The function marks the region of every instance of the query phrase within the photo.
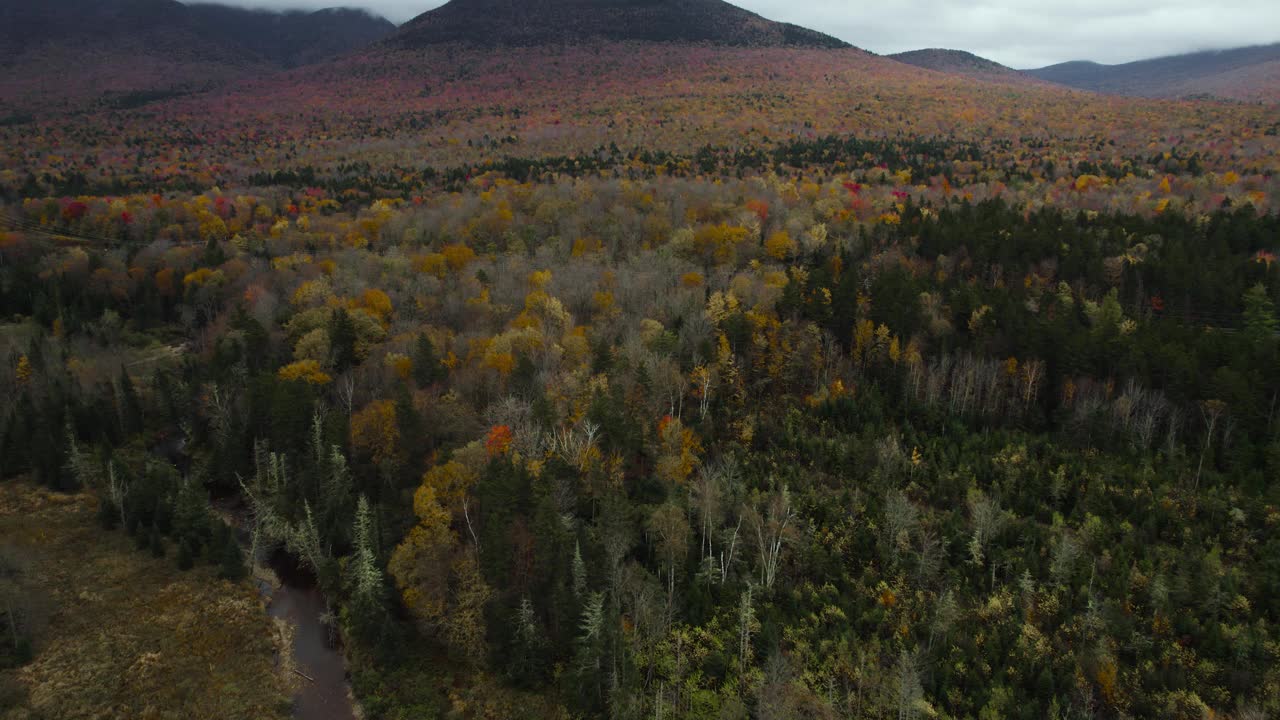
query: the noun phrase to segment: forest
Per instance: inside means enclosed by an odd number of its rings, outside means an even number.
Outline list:
[[[470,114],[451,109],[423,122],[451,135],[411,162],[401,141],[427,126],[394,115],[333,131],[380,139],[341,154],[301,140],[329,120],[300,111],[269,136],[217,115],[186,114],[190,134],[156,120],[194,100],[117,109],[83,125],[21,118],[6,127],[0,210],[0,472],[3,482],[90,500],[99,531],[214,587],[239,589],[282,556],[316,579],[364,718],[1266,718],[1280,713],[1280,275],[1280,202],[1274,116],[1248,106],[1099,100],[1077,132],[1064,100],[1025,91],[1047,109],[1044,133],[995,132],[985,111],[922,111],[896,132],[896,110],[931,107],[937,87],[874,100],[879,130],[847,127],[794,98],[728,96],[717,79],[706,97],[670,101],[757,107],[750,133],[714,123],[610,133],[580,116],[534,140],[503,123],[547,123],[553,113],[534,90],[515,114],[477,90]],[[0,551],[0,693],[18,693],[49,653],[38,604],[22,591],[35,572]],[[1171,130],[1158,136],[1136,121],[1110,133],[1108,122],[1150,117]],[[50,704],[20,717],[71,717]],[[1001,94],[975,84],[970,100]]]

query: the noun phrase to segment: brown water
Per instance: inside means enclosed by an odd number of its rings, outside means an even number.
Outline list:
[[[298,677],[298,690],[294,697],[292,716],[298,720],[355,720],[355,714],[349,697],[343,658],[340,651],[329,642],[329,630],[321,620],[326,608],[324,600],[318,589],[304,576],[300,578],[298,572],[281,572],[277,568],[282,584],[272,594],[269,611],[272,616],[286,619],[295,626],[293,654],[295,668],[310,678]]]
[[[308,677],[296,677],[297,689],[292,702],[292,717],[298,720],[355,720],[356,716],[348,692],[344,659],[340,648],[333,645],[329,628],[320,620],[326,611],[326,604],[312,574],[298,566],[296,559],[283,552],[275,552],[267,563],[280,581],[276,589],[260,582],[260,589],[268,598],[268,611],[271,616],[286,620],[295,627],[292,650],[294,667]],[[245,529],[247,513],[239,498],[233,496],[215,501],[215,506],[236,530],[243,545],[248,545],[248,534]]]

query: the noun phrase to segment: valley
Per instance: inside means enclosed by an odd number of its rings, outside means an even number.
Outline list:
[[[364,9],[252,10],[151,0],[0,0],[0,536],[0,717],[504,718],[1265,718],[1280,713],[1280,316],[1280,117],[1265,48],[1110,66],[1065,65],[1025,72],[958,49],[875,55],[842,39],[715,0],[454,0],[397,26]]]

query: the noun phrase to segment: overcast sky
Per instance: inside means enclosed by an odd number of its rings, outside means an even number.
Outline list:
[[[1069,60],[1086,59],[1108,64],[1205,49],[1216,49],[1280,41],[1280,0],[1067,0],[891,0],[875,2],[856,0],[739,0],[734,3],[774,20],[791,22],[830,34],[875,53],[890,53],[932,47],[963,49],[1017,68],[1032,68]],[[259,7],[321,7],[341,5],[364,7],[399,23],[444,3],[439,0],[222,0],[226,2]]]

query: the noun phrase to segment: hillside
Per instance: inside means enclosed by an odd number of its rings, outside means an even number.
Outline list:
[[[72,111],[103,104],[116,107],[143,104],[163,97],[206,90],[236,79],[243,79],[336,56],[381,38],[395,29],[390,22],[356,10],[334,9],[310,13],[298,12],[276,13],[208,5],[189,7],[173,0],[109,0],[103,3],[86,0],[0,0],[0,101],[9,111]]]
[[[1247,101],[1280,101],[1280,43],[1269,45],[1210,51],[1163,57],[1115,65],[1107,65],[1084,61],[1074,61],[1024,72],[1047,81],[1101,93],[1153,97],[1175,97],[1206,96]]]
[[[0,13],[0,101],[10,111],[67,112],[95,104],[132,104],[159,96],[198,90],[268,69],[263,61],[199,33],[185,6],[173,0],[116,0],[100,3],[89,0],[55,0],[40,3],[23,0],[4,0]]]
[[[397,26],[387,20],[363,10],[347,8],[332,8],[311,12],[293,10],[282,12],[240,8],[214,4],[191,4],[189,10],[199,30],[225,43],[236,44],[274,64],[288,68],[309,64],[340,55],[380,40],[394,32]]]
[[[985,80],[1024,82],[1038,82],[1035,78],[1001,64],[965,51],[933,48],[911,51],[889,55],[891,59],[921,68]]]
[[[848,47],[843,41],[802,27],[772,21],[720,0],[469,0],[454,0],[441,7],[423,14],[406,24],[391,42],[398,47],[417,47],[454,42],[485,46],[531,46],[551,44],[569,44],[601,40],[688,43],[751,47],[782,46],[833,48]]]

